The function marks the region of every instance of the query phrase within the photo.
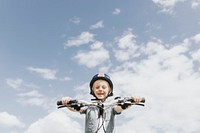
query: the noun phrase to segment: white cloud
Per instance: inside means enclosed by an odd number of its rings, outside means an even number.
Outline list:
[[[11,127],[9,128],[14,127],[23,127],[26,125],[24,123],[19,120],[20,119],[15,116],[6,112],[0,112],[0,127]]]
[[[184,44],[187,46],[193,47],[194,50],[190,51],[190,53],[189,53],[194,61],[200,61],[200,50],[199,46],[200,40],[200,34],[196,34],[196,35],[190,38],[184,40]]]
[[[64,77],[59,80],[61,81],[70,81],[72,79],[69,77]]]
[[[45,107],[46,104],[46,100],[42,97],[30,97],[26,98],[20,98],[16,101],[18,102],[22,104],[22,105],[35,106],[41,107]]]
[[[37,90],[29,90],[31,91],[22,92],[17,94],[18,98],[17,96],[16,102],[17,102],[24,106],[29,107],[38,107],[40,109],[44,109],[44,111],[49,111],[47,112],[54,110],[55,110],[55,102],[57,99],[56,97],[52,98],[52,97],[50,98],[42,94]]]
[[[131,59],[133,58],[131,57],[135,57],[139,56],[137,52],[136,54],[136,49],[137,51],[138,47],[136,43],[136,39],[135,41],[136,36],[133,34],[131,29],[129,29],[129,30],[125,32],[122,36],[116,39],[117,44],[119,49],[116,49],[114,50],[116,59],[120,61],[125,61]]]
[[[90,29],[96,29],[103,28],[104,27],[102,19],[101,21],[99,21],[95,24],[90,26]]]
[[[13,78],[9,78],[5,80],[6,84],[10,87],[14,89],[16,91],[22,91],[28,88],[31,89],[36,89],[40,88],[36,85],[32,83],[28,83],[22,79],[21,78],[11,79]]]
[[[18,96],[23,97],[42,97],[42,95],[36,90],[32,90],[32,91],[18,94]]]
[[[173,13],[173,9],[175,5],[179,2],[183,2],[187,0],[152,0],[152,1],[163,9],[160,11],[168,14],[172,14]]]
[[[114,15],[117,15],[121,13],[121,10],[118,8],[116,8],[113,12]]]
[[[154,24],[149,22],[147,23],[146,24],[147,30],[145,32],[149,33],[153,33],[154,32],[162,29],[162,26],[158,24]]]
[[[79,64],[87,66],[89,68],[93,68],[97,66],[101,65],[107,61],[109,60],[109,52],[104,48],[102,43],[97,41],[96,43],[95,41],[95,43],[91,45],[91,49],[92,49],[91,51],[83,52],[82,51],[77,54],[74,58],[74,59],[78,60],[78,62]]]
[[[118,41],[117,39],[119,48],[124,49],[126,49],[129,48],[127,49],[135,47],[136,40],[135,42],[135,40],[136,36],[133,34],[132,34],[131,30],[128,30],[128,31],[124,33],[124,35],[120,38],[119,39]]]
[[[103,43],[99,41],[98,41],[94,42],[94,43],[90,45],[90,48],[93,50],[103,49]]]
[[[65,48],[75,46],[80,46],[86,44],[87,44],[94,41],[94,35],[92,33],[88,32],[82,32],[79,36],[70,38],[69,41],[68,39],[64,45],[65,45]]]
[[[198,9],[200,6],[200,0],[193,0],[191,5],[192,7],[192,9]]]
[[[29,128],[23,133],[62,133],[66,132],[71,133],[69,132],[77,133],[81,133],[82,131],[82,130],[79,124],[71,119],[71,118],[64,113],[60,111],[56,111],[52,112],[43,118],[40,119],[29,126]]]
[[[81,20],[79,17],[75,16],[69,20],[75,24],[79,24]]]
[[[37,90],[39,87],[31,83],[26,83],[24,80],[20,79],[7,79],[6,81],[7,85],[13,88],[18,92],[16,101],[21,104],[24,105],[33,106],[37,106],[42,107],[46,109],[47,109],[51,106],[50,105],[47,101],[47,98],[45,96],[38,92],[38,90]],[[27,91],[28,90],[30,91]]]
[[[190,38],[196,42],[194,43],[200,43],[200,34],[195,35],[194,37]]]
[[[162,5],[167,7],[168,6],[176,6],[174,5],[178,2],[186,1],[184,0],[152,0],[154,3]]]
[[[56,75],[57,71],[52,69],[44,68],[38,68],[32,67],[28,67],[27,69],[32,72],[38,73],[37,74],[45,79],[49,80],[53,80],[57,79]]]
[[[24,82],[22,79],[18,78],[16,79],[6,79],[6,84],[16,90],[19,90],[22,85]]]
[[[193,60],[196,60],[200,62],[200,49],[198,50],[194,53],[192,55]]]
[[[47,99],[41,94],[36,90],[30,90],[32,91],[24,92],[17,94],[18,98],[19,97],[17,101],[18,102],[23,105],[33,106],[37,106],[47,108],[48,104]]]

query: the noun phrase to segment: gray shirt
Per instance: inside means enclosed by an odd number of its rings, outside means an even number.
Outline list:
[[[114,124],[115,116],[116,114],[120,114],[121,113],[117,113],[114,109],[114,107],[110,107],[105,109],[102,114],[104,115],[99,115],[99,111],[100,109],[98,107],[95,106],[91,107],[87,107],[84,112],[81,113],[86,115],[85,118],[85,133],[114,133]]]

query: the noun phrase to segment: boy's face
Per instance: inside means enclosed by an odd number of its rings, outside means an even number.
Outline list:
[[[98,80],[94,82],[93,87],[93,91],[95,95],[99,100],[103,100],[103,99],[107,98],[107,97],[111,90],[109,84],[108,85],[107,81],[103,80]]]

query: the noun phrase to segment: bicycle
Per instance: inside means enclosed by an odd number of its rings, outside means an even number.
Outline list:
[[[82,107],[95,107],[99,108],[99,118],[102,117],[102,120],[101,125],[99,120],[98,126],[95,132],[95,133],[99,133],[98,132],[102,127],[104,132],[105,133],[106,133],[106,128],[105,130],[104,124],[105,120],[104,113],[108,108],[115,106],[121,106],[123,110],[124,109],[132,105],[146,106],[144,105],[145,101],[145,98],[142,98],[142,101],[140,102],[139,103],[134,101],[132,97],[127,97],[123,98],[119,97],[117,97],[113,100],[115,101],[109,102],[102,102],[98,100],[94,100],[91,102],[90,102],[83,100],[72,100],[66,105],[62,105],[62,101],[57,101],[57,103],[58,109],[66,107],[70,107],[76,110],[76,111],[80,111]]]

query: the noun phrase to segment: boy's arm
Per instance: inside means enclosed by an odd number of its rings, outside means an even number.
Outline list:
[[[120,113],[125,110],[131,107],[131,105],[128,106],[124,108],[124,107],[117,105],[117,107],[116,105],[114,109],[116,113]]]

